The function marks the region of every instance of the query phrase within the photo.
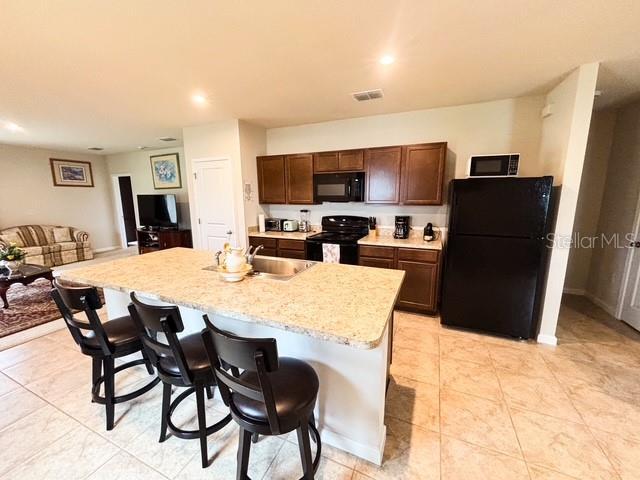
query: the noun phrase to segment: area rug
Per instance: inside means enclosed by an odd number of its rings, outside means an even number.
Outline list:
[[[9,308],[5,309],[0,308],[0,338],[36,326],[61,318],[60,312],[50,295],[51,289],[51,283],[45,279],[40,279],[27,286],[19,284],[15,284],[11,286],[7,293]]]

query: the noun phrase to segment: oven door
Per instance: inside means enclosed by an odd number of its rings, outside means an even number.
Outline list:
[[[345,264],[358,265],[358,249],[357,244],[340,244],[340,263]],[[314,261],[323,262],[323,250],[322,246],[324,242],[306,239],[306,259]]]

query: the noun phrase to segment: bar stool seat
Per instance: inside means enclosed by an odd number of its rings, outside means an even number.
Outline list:
[[[276,411],[282,430],[292,430],[298,427],[301,418],[313,410],[319,389],[319,379],[313,368],[305,362],[293,358],[279,357],[278,370],[271,372],[269,377],[274,397]],[[234,414],[255,422],[263,422],[267,428],[269,421],[265,403],[233,392],[231,398],[231,407]],[[246,371],[240,375],[239,379],[259,388],[259,380],[256,372]]]
[[[180,343],[188,368],[195,380],[201,380],[211,385],[216,384],[211,370],[204,343],[200,334],[192,334],[180,338]],[[165,373],[178,377],[182,376],[175,358],[166,356],[159,359],[159,368]]]
[[[143,347],[138,335],[137,329],[130,316],[125,316],[109,320],[102,325],[107,338],[113,345],[118,354],[122,350],[129,348],[134,349],[131,351],[140,351]],[[87,346],[98,349],[102,348],[94,332],[90,331],[85,336],[85,342]]]

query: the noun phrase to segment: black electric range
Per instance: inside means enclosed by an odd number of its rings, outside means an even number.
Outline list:
[[[306,259],[316,261],[323,261],[323,249],[322,245],[326,243],[340,245],[340,263],[358,265],[358,248],[357,241],[368,234],[368,218],[364,217],[343,215],[344,216],[324,216],[322,219],[322,232],[306,238]]]

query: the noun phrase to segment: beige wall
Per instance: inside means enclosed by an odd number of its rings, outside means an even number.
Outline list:
[[[141,194],[175,194],[179,209],[181,226],[188,228],[190,221],[190,216],[188,203],[187,174],[183,148],[179,147],[172,148],[137,151],[106,156],[108,170],[111,177],[118,174],[125,174],[131,176],[132,186],[136,211],[136,217],[138,219],[136,195]],[[156,190],[154,187],[150,159],[154,155],[168,154],[169,153],[178,153],[179,157],[182,188],[178,189],[168,189]],[[114,195],[114,202],[119,201]],[[114,210],[118,209],[114,205]]]
[[[595,112],[592,118],[583,171],[579,192],[573,231],[576,242],[570,252],[564,290],[569,293],[584,294],[587,288],[593,250],[590,239],[597,235],[602,201],[610,156],[616,117],[615,111]]]
[[[0,228],[28,224],[56,224],[80,228],[89,232],[93,249],[107,248],[119,245],[117,230],[114,224],[110,181],[104,157],[97,155],[82,154],[6,145],[0,145],[0,166],[2,170],[0,186]],[[87,161],[91,162],[95,187],[57,187],[53,186],[49,158]]]
[[[618,110],[614,132],[608,171],[604,191],[598,227],[598,232],[608,236],[617,234],[623,237],[633,231],[636,209],[640,196],[640,101]],[[593,251],[587,294],[614,315],[620,301],[621,292],[628,249],[610,245]]]
[[[465,177],[468,159],[471,154],[514,152],[521,152],[521,176],[544,175],[538,161],[538,150],[540,141],[541,125],[540,112],[544,101],[543,97],[535,96],[458,106],[358,118],[267,130],[267,154],[290,153],[442,141],[448,141],[447,170],[447,181],[454,177]],[[440,226],[446,226],[446,207],[419,207],[413,206],[349,204],[310,205],[313,223],[318,223],[321,216],[334,213],[350,213],[355,215],[376,216],[380,225],[391,225],[395,214],[411,214],[414,226],[420,226],[430,222]],[[299,206],[273,206],[267,207],[271,215],[298,219]]]
[[[266,129],[262,127],[254,125],[244,121],[239,121],[239,137],[241,157],[243,184],[243,192],[246,185],[250,185],[251,192],[250,197],[243,193],[244,199],[244,210],[245,222],[247,227],[258,225],[258,214],[265,212],[259,203],[257,171],[257,166],[256,157],[266,153]]]
[[[554,172],[554,184],[562,183],[562,189],[558,203],[555,230],[556,238],[562,240],[571,238],[592,112],[594,95],[599,67],[597,63],[583,65],[574,71],[547,95],[547,104],[553,104],[553,114],[544,120],[543,124],[540,151],[541,158],[546,170]],[[551,252],[549,264],[548,277],[544,298],[538,340],[544,343],[553,343],[557,341],[555,335],[570,250],[567,245],[556,244]]]

